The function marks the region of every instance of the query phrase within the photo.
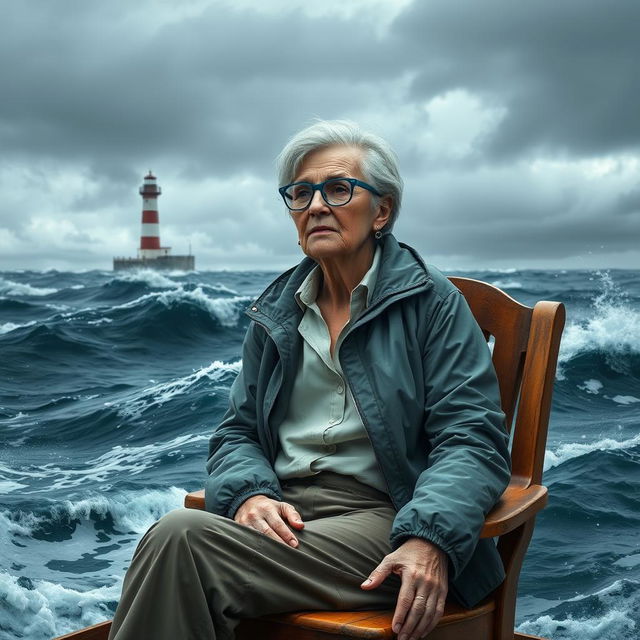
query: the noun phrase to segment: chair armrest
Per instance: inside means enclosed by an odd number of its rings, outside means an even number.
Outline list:
[[[509,485],[497,503],[487,516],[481,535],[482,538],[496,537],[513,530],[532,517],[546,505],[548,493],[546,487],[539,485],[533,485],[527,488],[515,485]],[[204,510],[205,506],[204,495],[204,490],[199,490],[186,494],[183,505],[187,508]]]
[[[204,496],[205,494],[204,489],[196,491],[186,494],[184,501],[184,506],[188,508],[204,510],[205,508],[205,500]]]
[[[481,538],[497,537],[513,530],[534,516],[546,505],[548,492],[546,487],[541,485],[533,485],[526,487],[510,484],[492,510],[488,513],[481,534]]]

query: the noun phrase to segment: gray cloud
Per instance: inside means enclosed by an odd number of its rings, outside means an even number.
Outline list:
[[[162,25],[146,34],[137,20],[114,19],[110,12],[93,5],[60,20],[58,4],[26,3],[17,6],[13,24],[5,24],[6,38],[0,52],[3,58],[20,62],[3,80],[9,99],[0,106],[0,117],[4,124],[3,148],[24,156],[35,153],[76,161],[96,157],[95,164],[123,158],[142,161],[153,156],[187,163],[190,171],[232,172],[240,169],[263,171],[292,130],[291,123],[309,119],[315,113],[339,112],[346,103],[362,103],[369,91],[361,85],[379,80],[384,67],[389,77],[395,66],[375,43],[375,36],[350,19],[308,18],[300,11],[268,17],[251,11],[221,12],[213,5],[196,16]],[[35,4],[42,13],[37,21],[29,22]],[[119,4],[122,14],[132,11],[123,3]],[[28,34],[19,32],[28,25]]]
[[[485,266],[503,259],[523,265],[573,256],[578,263],[595,252],[608,251],[621,267],[638,265],[640,119],[635,114],[640,96],[640,80],[635,68],[640,52],[636,30],[640,5],[630,0],[610,5],[593,0],[522,3],[499,0],[450,2],[438,0],[400,4],[360,0],[351,12],[337,1],[314,14],[302,1],[276,5],[198,0],[182,3],[114,1],[110,3],[29,0],[12,4],[0,27],[0,85],[4,91],[0,106],[0,266],[109,266],[111,254],[134,254],[140,216],[137,189],[145,170],[154,169],[165,192],[160,202],[163,241],[182,251],[191,241],[201,266],[283,266],[298,257],[293,231],[275,191],[274,158],[289,136],[314,118],[351,118],[387,137],[398,152],[407,184],[405,204],[397,230],[427,254],[462,257],[467,265]]]
[[[501,0],[451,2],[433,0],[415,4],[397,19],[393,31],[397,43],[421,62],[412,89],[413,97],[431,97],[448,90],[463,87],[482,95],[487,102],[506,106],[507,114],[499,129],[486,142],[491,157],[511,157],[524,153],[565,153],[573,155],[597,155],[622,151],[637,151],[640,140],[640,124],[636,106],[640,101],[640,77],[635,71],[640,55],[640,40],[637,35],[637,26],[640,22],[640,4],[632,0],[622,0],[613,4],[592,0],[541,1],[520,3]]]

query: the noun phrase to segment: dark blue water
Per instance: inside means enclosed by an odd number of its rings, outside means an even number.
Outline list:
[[[225,410],[230,384],[238,372],[241,341],[248,322],[242,311],[276,274],[254,272],[134,273],[123,275],[99,271],[82,272],[0,272],[0,638],[43,640],[111,617],[120,594],[122,577],[138,540],[157,517],[181,505],[185,493],[203,487],[208,435]],[[547,449],[545,480],[550,489],[549,507],[540,515],[521,579],[518,615],[519,630],[558,639],[626,639],[640,637],[640,271],[511,271],[457,273],[493,282],[527,305],[540,299],[563,300],[568,310]]]

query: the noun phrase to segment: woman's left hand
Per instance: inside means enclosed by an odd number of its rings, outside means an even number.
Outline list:
[[[398,634],[399,640],[416,640],[423,637],[433,629],[443,614],[448,587],[448,558],[444,551],[435,545],[421,538],[411,537],[395,551],[387,555],[360,587],[367,590],[377,588],[392,572],[401,576],[401,586],[392,622],[393,631]]]

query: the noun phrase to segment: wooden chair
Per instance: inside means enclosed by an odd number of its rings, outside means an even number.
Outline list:
[[[512,438],[512,473],[511,482],[499,501],[487,517],[481,534],[482,538],[498,538],[498,547],[506,572],[506,579],[498,589],[473,609],[467,610],[449,601],[438,625],[429,636],[430,640],[542,640],[514,632],[517,586],[522,563],[533,532],[536,515],[547,503],[547,490],[541,483],[548,424],[559,346],[565,318],[564,306],[557,302],[540,301],[532,308],[522,305],[494,286],[472,279],[452,277],[451,281],[461,290],[486,338],[494,337],[493,360],[499,381],[502,406]],[[266,616],[241,622],[236,631],[237,640],[328,640],[342,638],[392,639],[396,637],[391,629],[392,611],[369,611],[308,611]],[[58,638],[64,640],[106,640],[110,621]],[[196,491],[185,496],[185,507],[204,509],[204,491]]]

